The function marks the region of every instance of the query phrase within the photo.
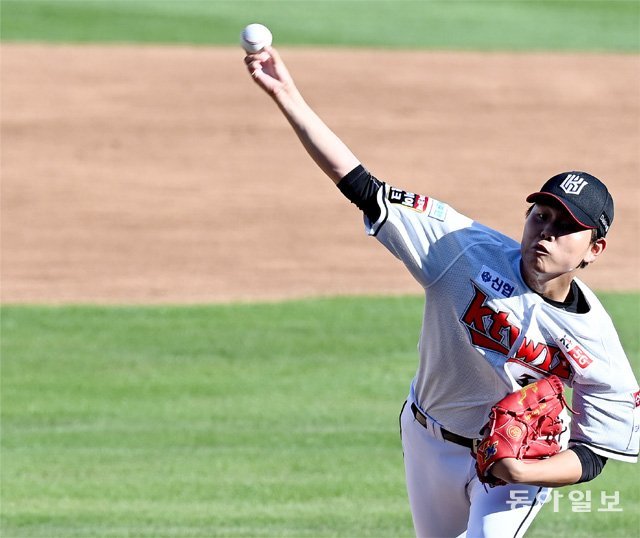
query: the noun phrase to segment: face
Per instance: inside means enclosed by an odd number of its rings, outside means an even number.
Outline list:
[[[559,206],[536,203],[533,207],[525,222],[521,244],[521,251],[524,269],[528,276],[538,278],[543,275],[548,280],[570,272],[577,268],[584,261],[591,263],[604,248],[604,240],[600,239],[595,243],[591,243],[591,230],[580,227],[565,209]]]

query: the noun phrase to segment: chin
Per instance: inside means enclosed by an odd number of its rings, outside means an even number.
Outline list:
[[[537,257],[535,257],[532,259],[525,260],[525,269],[529,272],[533,274],[539,275],[548,273],[548,269],[547,265],[544,260]]]

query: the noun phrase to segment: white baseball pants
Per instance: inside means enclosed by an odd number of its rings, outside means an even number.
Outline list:
[[[474,458],[470,455],[470,449],[442,439],[440,427],[428,416],[426,428],[414,418],[409,398],[403,409],[400,420],[407,488],[415,531],[418,538],[510,538],[522,537],[542,506],[543,501],[550,498],[551,489],[525,485],[508,485],[491,488],[482,484],[477,477]]]

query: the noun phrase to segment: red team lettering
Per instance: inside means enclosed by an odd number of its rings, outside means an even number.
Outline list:
[[[509,351],[516,340],[520,335],[521,329],[508,321],[508,312],[494,310],[486,304],[488,296],[474,284],[475,294],[469,306],[462,316],[461,321],[468,330],[472,345],[508,356]],[[521,362],[534,369],[568,379],[571,373],[570,365],[557,346],[535,342],[525,336],[514,356],[508,360]],[[590,360],[583,352],[581,360],[585,357]]]

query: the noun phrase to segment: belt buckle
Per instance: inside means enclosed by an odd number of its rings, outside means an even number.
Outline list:
[[[478,449],[479,446],[482,441],[483,440],[475,438],[473,439],[472,440],[472,452],[474,456],[477,455]]]

